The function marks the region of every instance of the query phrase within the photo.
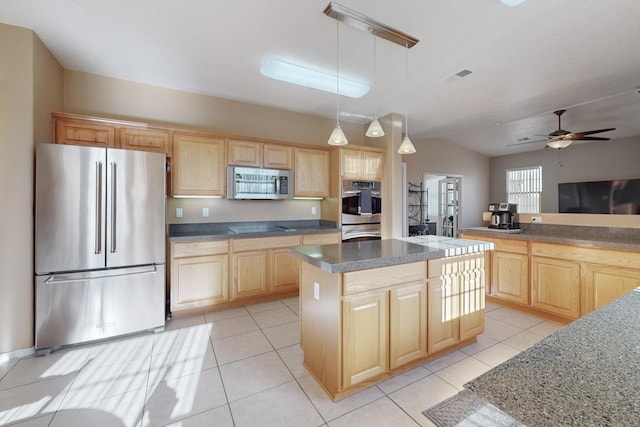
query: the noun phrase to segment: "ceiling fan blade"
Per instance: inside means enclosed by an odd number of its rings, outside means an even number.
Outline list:
[[[573,140],[580,141],[606,141],[610,140],[610,138],[600,137],[584,137],[580,138],[573,138]]]
[[[576,133],[573,135],[582,136],[580,137],[594,134],[599,133],[616,130],[616,128],[607,128],[605,129],[594,130]]]
[[[523,145],[540,142],[545,142],[549,140],[547,139],[544,139],[540,140],[528,141],[522,142],[509,144],[505,145],[508,147],[513,146]]]

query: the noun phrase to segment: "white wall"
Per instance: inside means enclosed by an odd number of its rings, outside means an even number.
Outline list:
[[[537,151],[490,158],[491,172],[490,202],[506,201],[506,169],[534,166],[542,166],[543,187],[542,191],[541,210],[548,213],[558,213],[558,183],[623,179],[640,179],[640,137],[632,137],[611,141],[584,143],[575,143],[563,150],[542,149]]]
[[[462,176],[461,211],[461,222],[458,228],[464,228],[482,225],[482,212],[486,211],[489,200],[489,158],[478,153],[444,139],[432,139],[428,140],[413,140],[417,153],[409,155],[404,155],[403,159],[407,164],[407,178],[409,182],[416,183],[422,182],[424,173]]]

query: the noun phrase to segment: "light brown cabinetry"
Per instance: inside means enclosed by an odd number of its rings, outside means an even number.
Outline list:
[[[389,343],[389,365],[391,370],[423,357],[427,356],[427,283],[417,283],[413,285],[407,285],[400,288],[394,289],[389,292],[389,329],[390,345]]]
[[[342,237],[340,232],[334,232],[336,233],[331,233],[311,234],[302,236],[302,245],[318,245],[333,244],[337,244],[342,242]]]
[[[228,300],[228,240],[219,241],[203,241],[176,243],[170,245],[171,256],[170,277],[171,288],[170,293],[170,308],[172,312],[178,312],[211,306]]]
[[[171,145],[170,132],[166,130],[124,127],[119,129],[119,148],[124,149],[147,151],[166,153],[169,157],[171,154]]]
[[[98,122],[54,114],[55,142],[59,144],[80,145],[84,145],[111,148],[116,148],[116,126],[108,123]]]
[[[232,240],[232,271],[231,294],[233,299],[247,298],[279,292],[295,291],[298,286],[298,273],[299,263],[297,259],[288,254],[288,248],[300,245],[300,236],[271,237],[242,239]]]
[[[225,193],[225,140],[206,136],[179,133],[175,133],[173,137],[173,181],[172,185],[173,195],[186,196],[214,196],[223,197]]]
[[[271,144],[253,141],[245,141],[230,139],[228,142],[228,164],[230,165],[290,170],[293,165],[293,148],[287,145]]]
[[[636,269],[621,267],[597,265],[588,263],[584,265],[584,270],[586,293],[586,312],[590,312],[599,308],[640,286],[640,269]]]
[[[428,290],[429,294],[428,347],[429,353],[439,352],[456,344],[476,336],[484,331],[485,258],[483,253],[432,260],[429,261],[429,273]]]
[[[384,152],[373,151],[358,149],[350,149],[341,148],[340,153],[341,177],[349,179],[363,179],[375,181],[381,181],[383,176]]]
[[[295,147],[294,154],[295,163],[294,167],[295,171],[294,186],[295,187],[294,196],[299,197],[315,197],[324,198],[329,196],[330,160],[330,156],[328,151],[308,148],[299,148]]]
[[[531,306],[538,309],[572,319],[580,318],[580,296],[581,292],[580,273],[580,264],[573,261],[536,256],[532,256],[531,261],[532,271]]]

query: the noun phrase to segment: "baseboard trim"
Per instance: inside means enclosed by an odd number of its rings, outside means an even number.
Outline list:
[[[12,352],[0,353],[0,365],[4,364],[13,359],[17,359],[35,354],[35,347],[31,347],[31,348],[13,351]]]

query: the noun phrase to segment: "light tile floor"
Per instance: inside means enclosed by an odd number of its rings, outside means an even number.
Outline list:
[[[489,303],[486,310],[486,332],[478,337],[478,342],[423,365],[334,403],[302,366],[302,352],[299,346],[298,298],[289,299],[170,320],[164,333],[142,335],[57,351],[48,356],[23,358],[0,365],[0,425],[65,427],[82,426],[237,426],[432,426],[420,412],[461,391],[463,384],[513,356],[558,329],[561,325]]]

